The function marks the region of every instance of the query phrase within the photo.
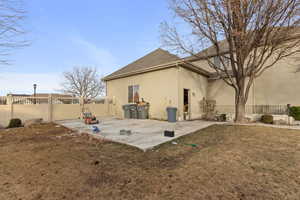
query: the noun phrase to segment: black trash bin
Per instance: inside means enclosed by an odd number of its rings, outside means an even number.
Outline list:
[[[175,107],[167,107],[168,122],[172,122],[173,123],[177,121],[177,108]]]

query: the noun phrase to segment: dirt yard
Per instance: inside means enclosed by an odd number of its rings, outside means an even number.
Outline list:
[[[225,200],[244,199],[299,199],[300,195],[300,131],[258,127],[216,125],[175,141],[179,144],[168,143],[152,151],[144,153],[134,148],[109,142],[103,142],[90,140],[85,136],[72,136],[70,131],[52,124],[46,124],[34,127],[0,131],[0,199],[7,200],[69,199],[88,200],[131,199],[221,199]]]

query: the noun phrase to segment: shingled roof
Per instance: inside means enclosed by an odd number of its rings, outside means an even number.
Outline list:
[[[215,46],[211,46],[207,48],[194,55],[183,58],[187,61],[192,62],[192,61],[205,59],[209,57],[212,57],[217,55],[217,52]],[[220,54],[227,53],[229,50],[229,46],[227,41],[225,40],[223,40],[219,42],[220,52]]]
[[[271,28],[274,32],[272,37],[270,38],[276,40],[276,42],[279,41],[283,44],[291,40],[295,40],[295,39],[299,40],[300,36],[300,27],[288,27],[290,28],[284,27],[280,27],[276,28]],[[209,47],[192,56],[186,57],[184,60],[192,62],[190,61],[205,59],[209,57],[213,57],[218,55],[216,48],[213,45]],[[229,47],[228,43],[226,39],[225,39],[218,42],[219,48],[219,54],[225,54],[229,52]],[[259,47],[263,45],[265,45],[265,41],[263,39],[260,44],[259,43],[257,47]],[[268,37],[268,43],[274,43]],[[284,35],[284,34],[288,34],[289,35]],[[251,33],[250,30],[249,33]]]
[[[109,80],[115,78],[113,77],[118,77],[127,74],[137,72],[142,70],[146,70],[153,67],[160,65],[162,65],[180,60],[180,58],[179,57],[164,50],[160,48],[159,48],[154,51],[128,65],[124,67],[105,77],[104,80]]]

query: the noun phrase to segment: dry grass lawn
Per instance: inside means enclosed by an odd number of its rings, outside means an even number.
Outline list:
[[[300,131],[258,127],[216,125],[177,140],[177,145],[167,143],[152,151],[144,153],[134,148],[109,142],[103,142],[91,140],[84,136],[73,137],[67,129],[50,124],[45,124],[40,126],[0,131],[0,199],[6,200],[73,199],[83,200],[136,199],[222,199],[226,200],[245,199],[261,200],[270,199],[292,199],[299,200],[300,196]],[[188,144],[198,144],[194,147]]]

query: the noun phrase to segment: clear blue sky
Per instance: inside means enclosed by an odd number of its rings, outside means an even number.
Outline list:
[[[38,92],[52,92],[59,87],[62,72],[70,69],[74,66],[93,66],[98,68],[101,74],[106,75],[157,48],[160,47],[159,28],[160,22],[171,19],[171,14],[168,8],[168,0],[112,0],[108,1],[90,0],[81,1],[77,0],[55,0],[47,1],[35,0],[25,1],[25,7],[28,12],[28,16],[24,25],[29,32],[27,36],[32,42],[31,46],[17,51],[10,58],[14,60],[11,66],[0,66],[0,95],[4,95],[8,92],[19,93],[32,92],[32,84],[38,83]]]

